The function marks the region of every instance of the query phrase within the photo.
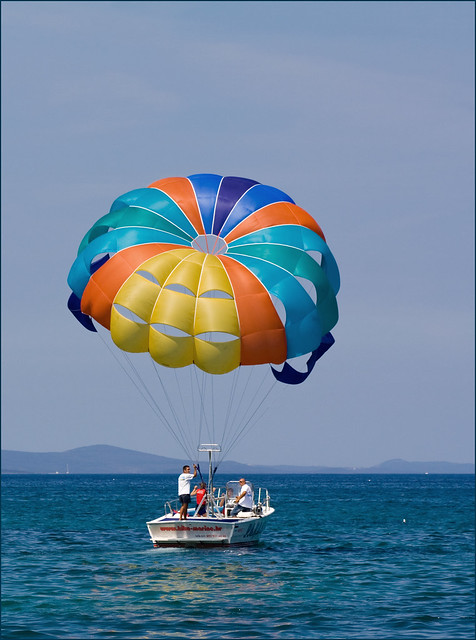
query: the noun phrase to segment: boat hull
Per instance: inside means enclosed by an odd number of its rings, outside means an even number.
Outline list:
[[[246,545],[257,543],[266,526],[268,517],[275,509],[269,508],[266,513],[260,516],[252,515],[233,518],[190,517],[185,520],[179,520],[178,516],[167,515],[147,523],[150,536],[155,547],[187,546],[191,547],[204,546],[226,546],[234,544]]]

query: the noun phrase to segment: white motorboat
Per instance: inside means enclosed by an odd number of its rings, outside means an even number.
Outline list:
[[[257,542],[267,523],[267,518],[275,511],[270,505],[270,496],[266,489],[258,489],[258,497],[251,512],[239,512],[234,518],[229,515],[235,503],[234,498],[239,494],[240,490],[239,481],[229,481],[226,486],[226,490],[218,489],[216,497],[212,500],[207,500],[207,515],[202,517],[194,514],[199,509],[189,509],[187,520],[179,520],[179,507],[178,500],[167,502],[165,506],[165,515],[146,523],[153,543],[155,547],[174,546],[203,546],[239,544],[252,544]],[[218,506],[224,500],[224,507]],[[209,503],[213,503],[213,511]]]
[[[274,513],[274,509],[270,505],[270,497],[267,489],[259,488],[256,491],[251,482],[246,482],[252,488],[253,506],[251,511],[241,511],[235,517],[230,516],[235,503],[235,499],[241,492],[239,481],[228,481],[225,488],[214,488],[211,464],[211,452],[220,450],[217,445],[201,445],[199,451],[209,451],[209,478],[206,495],[196,508],[189,508],[187,519],[180,520],[179,513],[180,506],[178,499],[166,502],[164,506],[164,515],[146,523],[154,547],[189,546],[223,546],[235,544],[246,545],[257,543],[267,523],[268,517]],[[206,516],[198,515],[199,508],[206,499]]]

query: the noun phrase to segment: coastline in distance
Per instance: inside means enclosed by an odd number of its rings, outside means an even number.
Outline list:
[[[26,452],[10,450],[1,450],[1,474],[62,474],[66,473],[77,474],[172,474],[179,473],[184,463],[183,459],[177,459],[106,445],[92,445],[59,452]],[[428,462],[410,462],[400,459],[392,459],[375,466],[363,468],[283,465],[250,465],[226,459],[220,466],[220,473],[235,474],[308,474],[313,473],[336,474],[412,474],[416,473],[459,474],[475,474],[475,463],[455,463],[442,461]]]

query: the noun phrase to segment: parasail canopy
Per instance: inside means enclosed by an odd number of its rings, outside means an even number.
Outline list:
[[[147,352],[156,363],[169,368],[179,368],[194,365],[208,374],[225,374],[241,366],[271,364],[274,375],[279,382],[297,384],[306,379],[317,361],[334,342],[331,331],[338,319],[336,296],[339,289],[339,272],[322,230],[313,217],[280,190],[249,179],[211,174],[199,174],[186,177],[166,178],[122,195],[114,201],[109,212],[98,220],[83,238],[68,277],[71,295],[67,306],[87,329],[95,331],[94,321],[108,330],[114,343],[123,351],[131,353]],[[290,361],[301,356],[307,356],[305,371],[298,371]]]

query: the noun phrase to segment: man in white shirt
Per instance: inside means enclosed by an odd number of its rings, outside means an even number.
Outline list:
[[[188,505],[191,501],[190,490],[190,483],[191,479],[195,478],[197,474],[197,468],[196,464],[193,464],[194,470],[193,474],[190,473],[190,465],[183,465],[183,473],[178,476],[178,492],[181,505],[179,516],[180,520],[187,519]]]
[[[251,511],[253,506],[252,497],[252,492],[251,487],[247,484],[245,479],[241,478],[239,481],[241,488],[241,492],[235,499],[235,505],[230,515],[233,517],[237,515],[241,511]]]

